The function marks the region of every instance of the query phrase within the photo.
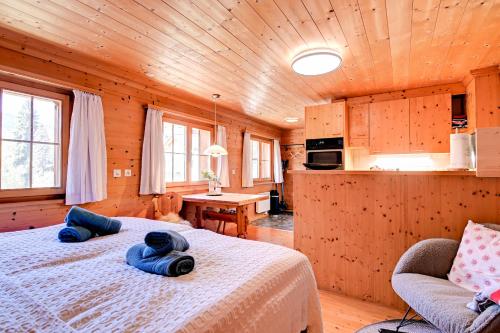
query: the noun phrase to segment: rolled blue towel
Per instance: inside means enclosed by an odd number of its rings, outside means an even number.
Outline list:
[[[162,230],[158,231],[153,231],[146,234],[145,239],[145,243],[147,246],[142,256],[145,258],[156,256],[162,256],[172,251],[185,251],[189,249],[189,243],[182,235],[175,231],[169,230]]]
[[[65,218],[65,221],[68,227],[74,226],[78,226],[86,228],[92,232],[100,236],[114,234],[118,233],[121,227],[121,222],[115,219],[110,218],[105,216],[94,213],[82,208],[77,206],[73,206],[69,211]]]
[[[138,244],[133,246],[127,251],[126,258],[127,264],[135,267],[145,272],[172,277],[174,277],[187,274],[193,270],[195,262],[193,257],[176,251],[171,252],[164,256],[154,256],[145,258],[143,254],[148,245],[144,244]]]
[[[62,242],[83,242],[93,237],[94,235],[91,231],[86,228],[77,226],[73,226],[75,227],[66,227],[60,230],[58,235],[58,239]]]

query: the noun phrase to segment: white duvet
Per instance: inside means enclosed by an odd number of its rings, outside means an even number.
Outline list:
[[[282,332],[298,333],[307,327],[309,333],[322,332],[322,325],[319,301],[312,269],[306,257],[298,252],[276,245],[224,236],[205,230],[197,230],[186,226],[137,218],[118,217],[124,225],[118,235],[95,238],[83,243],[59,243],[57,233],[62,225],[32,230],[0,234],[0,331],[70,332],[74,331],[93,332]],[[148,274],[126,264],[125,253],[130,246],[142,242],[147,231],[169,228],[178,231],[189,241],[191,247],[187,252],[195,258],[195,268],[190,274],[174,278]]]

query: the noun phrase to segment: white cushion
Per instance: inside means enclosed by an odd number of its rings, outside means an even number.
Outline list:
[[[486,288],[500,283],[500,232],[488,228],[480,224],[468,221],[457,254],[455,258],[450,272],[448,275],[449,280],[459,286],[474,292],[478,292]]]

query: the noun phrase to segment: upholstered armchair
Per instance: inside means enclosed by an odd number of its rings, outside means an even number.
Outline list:
[[[467,308],[466,304],[472,300],[474,293],[454,284],[447,279],[447,275],[451,268],[459,246],[459,241],[448,239],[427,239],[412,246],[403,254],[395,268],[392,278],[392,286],[396,293],[416,312],[443,332],[448,333],[489,333],[500,332],[500,306],[496,305],[490,307],[480,314]],[[485,227],[500,231],[500,225],[489,224]]]

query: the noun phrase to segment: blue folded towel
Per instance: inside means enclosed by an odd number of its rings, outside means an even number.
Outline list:
[[[83,227],[75,226],[73,227],[66,227],[60,230],[58,236],[59,240],[62,242],[83,242],[95,236],[94,235],[90,230],[89,230]]]
[[[146,234],[145,239],[145,243],[147,246],[142,256],[145,258],[156,256],[162,256],[174,250],[179,251],[185,251],[189,249],[189,243],[182,235],[175,231],[169,230],[163,230],[159,231],[153,231]]]
[[[114,234],[118,233],[121,227],[121,222],[117,220],[101,215],[94,213],[82,208],[77,206],[73,206],[69,211],[65,218],[65,221],[68,227],[72,227],[76,226],[83,227],[100,236]]]
[[[127,251],[126,258],[127,264],[135,267],[145,272],[172,277],[174,277],[187,274],[193,270],[195,262],[192,256],[183,254],[180,252],[174,251],[164,256],[154,256],[145,258],[143,254],[145,249],[149,247],[145,244],[138,244],[133,246]]]

